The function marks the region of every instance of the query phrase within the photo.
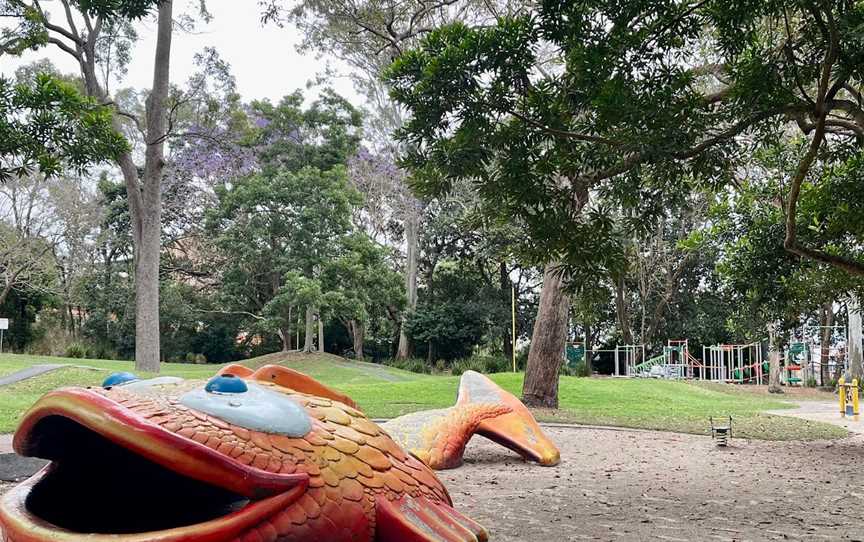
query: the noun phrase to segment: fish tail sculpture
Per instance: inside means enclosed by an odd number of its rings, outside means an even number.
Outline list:
[[[467,371],[462,375],[456,404],[451,408],[412,413],[381,424],[395,440],[435,470],[455,468],[462,464],[465,447],[474,434],[479,434],[519,454],[525,458],[545,466],[553,466],[560,462],[560,453],[555,444],[545,435],[533,416],[520,400],[497,385],[488,377],[473,371]]]
[[[25,414],[13,441],[18,454],[49,459],[50,465],[0,498],[0,539],[4,542],[282,542],[484,542],[489,536],[483,527],[455,510],[446,489],[428,465],[403,449],[385,431],[354,407],[350,399],[303,374],[275,365],[254,371],[233,365],[206,383],[168,378],[135,381],[133,375],[109,379],[101,388],[65,388],[45,395]],[[478,431],[518,450],[524,448],[526,422],[505,397],[490,408],[483,387],[475,388],[471,377],[467,388],[460,393],[462,431]],[[458,437],[449,448],[459,448]]]

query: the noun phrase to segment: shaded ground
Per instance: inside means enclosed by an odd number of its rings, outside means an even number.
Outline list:
[[[539,540],[861,540],[864,536],[864,491],[848,483],[859,471],[864,455],[864,437],[858,436],[841,440],[803,443],[734,440],[729,449],[716,448],[709,437],[642,431],[578,428],[550,428],[549,432],[562,448],[562,465],[548,469],[523,463],[493,444],[477,439],[470,444],[463,469],[441,473],[458,507],[489,527],[496,542]]]
[[[864,492],[848,482],[859,472],[864,455],[864,436],[856,436],[841,440],[803,443],[734,440],[730,449],[717,448],[709,438],[691,435],[629,430],[554,427],[547,429],[562,449],[562,464],[549,469],[525,463],[509,452],[481,438],[474,439],[466,454],[466,464],[459,470],[440,472],[459,509],[487,525],[495,542],[603,540],[861,540],[864,521]],[[0,493],[12,486],[0,483]]]

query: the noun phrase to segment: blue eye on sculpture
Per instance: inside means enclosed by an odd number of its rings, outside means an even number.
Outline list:
[[[134,381],[139,380],[135,374],[128,372],[115,372],[110,375],[103,381],[102,386],[104,388],[109,388],[115,386],[121,385],[126,383]]]
[[[312,430],[311,418],[299,404],[284,394],[272,391],[253,383],[248,384],[244,381],[231,375],[222,375],[212,379],[201,389],[197,389],[184,394],[180,399],[180,404],[230,423],[251,430],[294,437],[303,437]]]

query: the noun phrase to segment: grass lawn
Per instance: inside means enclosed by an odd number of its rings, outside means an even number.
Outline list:
[[[720,385],[706,386],[681,382],[641,379],[591,379],[562,377],[560,385],[560,411],[537,411],[539,420],[664,430],[702,434],[708,433],[708,417],[733,416],[735,436],[773,440],[814,439],[842,437],[847,433],[839,427],[792,418],[766,415],[764,411],[793,407],[791,403],[756,393],[742,393],[733,386]],[[451,406],[455,399],[459,377],[419,375],[375,364],[352,362],[332,355],[300,354],[273,354],[245,362],[252,367],[273,363],[282,363],[321,380],[354,398],[371,418],[390,418],[413,411]],[[0,375],[38,363],[68,363],[92,368],[66,368],[0,389],[0,433],[13,431],[23,412],[44,393],[58,387],[72,385],[98,385],[109,372],[132,370],[132,362],[93,360],[70,360],[29,356],[0,355]],[[202,379],[210,377],[219,367],[214,365],[164,364],[161,374]],[[522,383],[522,374],[502,373],[491,376],[495,381],[518,396]]]

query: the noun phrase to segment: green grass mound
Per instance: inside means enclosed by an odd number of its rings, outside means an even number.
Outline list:
[[[837,426],[766,414],[766,410],[775,410],[794,407],[789,402],[753,393],[742,393],[737,387],[729,385],[703,386],[680,382],[649,379],[593,379],[562,376],[560,383],[560,411],[536,411],[538,419],[545,421],[648,429],[700,434],[709,434],[708,417],[734,416],[734,437],[774,440],[811,440],[844,437],[847,431]],[[276,353],[242,362],[252,369],[268,364],[280,364],[305,373],[349,395],[373,418],[390,418],[420,410],[451,406],[455,400],[459,377],[417,374],[382,365],[352,361],[329,354]],[[12,432],[23,414],[42,394],[59,387],[99,385],[110,372],[134,370],[131,362],[53,358],[5,355],[0,357],[0,374],[7,374],[35,364],[66,363],[77,366],[57,370],[16,384],[0,388],[0,433]],[[208,379],[219,369],[219,365],[163,364],[161,374],[196,379]],[[522,385],[522,374],[500,373],[490,376],[501,386],[518,396]]]

